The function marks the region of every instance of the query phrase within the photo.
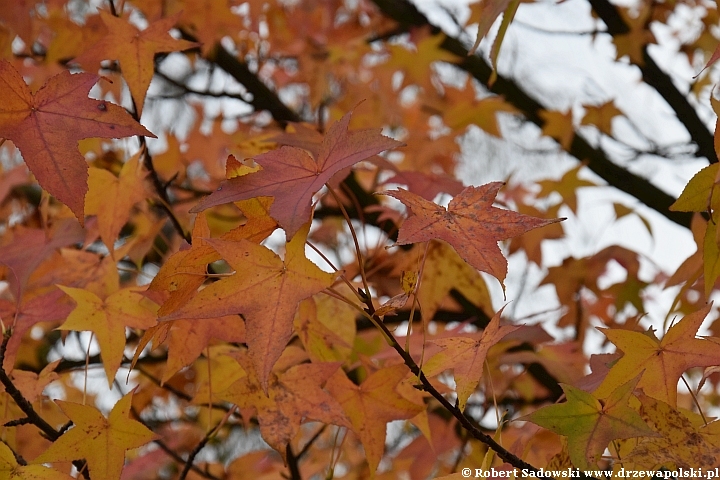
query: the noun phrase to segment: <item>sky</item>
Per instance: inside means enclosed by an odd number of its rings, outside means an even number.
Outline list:
[[[619,163],[677,197],[691,177],[707,164],[707,159],[696,159],[681,147],[674,149],[677,154],[672,160],[645,155],[638,157],[626,145],[643,149],[651,141],[661,145],[686,145],[690,136],[659,94],[642,82],[639,69],[625,59],[615,60],[615,48],[608,35],[596,32],[604,30],[604,23],[591,17],[589,2],[582,0],[567,0],[559,3],[545,1],[521,4],[502,45],[498,69],[501,74],[512,78],[549,107],[563,110],[572,109],[576,122],[583,117],[583,104],[597,105],[612,99],[627,117],[613,120],[613,133],[618,141],[602,138],[593,127],[581,127],[582,135],[594,145],[600,145]],[[565,257],[591,255],[609,245],[621,245],[643,254],[641,278],[649,282],[661,271],[670,274],[697,249],[689,230],[675,224],[628,195],[609,187],[579,189],[579,207],[577,216],[565,208],[560,214],[569,218],[563,224],[567,235],[564,239],[544,242],[543,253],[549,265],[558,265]],[[497,140],[477,129],[465,136],[463,161],[457,176],[474,185],[506,179],[529,182],[545,178],[559,179],[564,172],[577,165],[577,161],[555,146],[554,142],[541,136],[537,127],[520,125],[518,119],[504,118],[504,132],[511,141]],[[510,257],[506,299],[517,303],[511,310],[518,319],[544,309],[555,302],[550,286],[532,291],[545,274],[533,267],[528,268],[521,254]],[[686,91],[702,66],[689,66],[687,58],[674,53],[678,46],[677,35],[692,35],[691,11],[671,21],[674,28],[652,25],[659,45],[650,46],[651,54],[663,69],[672,76],[681,91]],[[433,21],[450,34],[458,35],[458,28],[446,12],[451,10],[461,22],[469,14],[464,0],[416,0],[416,5]],[[653,288],[647,292],[652,296],[644,324],[661,328],[678,290]],[[638,218],[615,219],[613,201],[635,209],[652,225],[652,236]],[[715,118],[709,107],[709,89],[699,107],[700,114],[713,129]],[[609,271],[606,280],[609,284],[624,279],[624,270],[618,265]],[[498,22],[479,47],[486,56],[498,26]],[[502,293],[496,280],[487,278],[495,301],[502,302]],[[604,186],[601,179],[585,167],[580,176]],[[535,318],[546,324],[557,313]],[[476,32],[468,31],[465,37],[471,43]],[[587,342],[598,340],[591,335]]]

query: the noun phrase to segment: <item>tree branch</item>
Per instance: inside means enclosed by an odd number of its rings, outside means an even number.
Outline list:
[[[25,414],[29,422],[41,430],[49,440],[55,441],[63,434],[57,431],[38,414],[34,409],[32,405],[23,395],[12,382],[4,368],[4,362],[7,345],[12,334],[12,329],[8,329],[4,332],[2,344],[0,344],[0,381],[3,385],[6,391]],[[76,460],[71,463],[89,480],[90,478],[85,460]]]
[[[592,146],[583,138],[576,134],[567,152],[579,160],[588,160],[588,167],[612,186],[631,195],[672,221],[689,229],[691,214],[684,212],[670,212],[669,207],[676,199],[645,179],[612,162],[603,151]],[[524,114],[526,119],[539,126],[543,126],[544,122],[539,115],[540,111],[545,109],[543,105],[534,99],[512,80],[499,75],[492,87],[487,86],[493,69],[484,59],[476,55],[468,56],[468,51],[461,41],[447,35],[439,47],[460,57],[460,61],[455,65],[468,73],[494,93],[501,95]],[[428,26],[435,33],[440,33],[441,29],[434,25],[408,0],[373,0],[383,13],[408,29]]]
[[[643,65],[636,64],[641,72],[645,83],[652,87],[661,95],[676,114],[679,121],[685,126],[693,141],[698,147],[697,155],[707,158],[710,163],[714,163],[718,161],[717,155],[714,148],[713,134],[708,129],[706,125],[699,117],[696,110],[689,102],[686,96],[679,91],[671,79],[657,64],[649,54],[647,44],[643,48]],[[607,26],[607,33],[613,36],[629,33],[630,29],[621,16],[617,8],[607,0],[589,0],[593,9]]]

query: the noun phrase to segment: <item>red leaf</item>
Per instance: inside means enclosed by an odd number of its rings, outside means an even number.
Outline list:
[[[26,163],[42,187],[70,208],[82,224],[84,220],[84,197],[88,189],[88,166],[78,150],[77,141],[91,137],[118,138],[136,135],[156,137],[138,123],[122,108],[105,101],[92,100],[86,96],[100,77],[92,74],[82,73],[73,75],[66,71],[49,79],[46,84],[33,94],[20,75],[11,64],[3,60],[0,64],[0,88],[3,92],[3,101],[0,107],[0,137],[12,140],[20,151]]]
[[[348,131],[351,113],[348,113],[332,126],[325,136],[316,159],[303,149],[285,146],[258,156],[253,159],[262,167],[260,171],[225,181],[215,192],[201,201],[191,212],[198,212],[220,204],[262,196],[271,196],[275,198],[269,212],[285,231],[289,239],[310,219],[312,198],[335,173],[356,163],[388,149],[403,145],[402,143],[381,135],[379,129]]]
[[[394,197],[406,205],[410,212],[409,217],[401,226],[397,243],[401,245],[438,239],[447,241],[465,261],[477,269],[491,274],[503,282],[507,272],[507,262],[496,242],[519,235],[529,230],[561,221],[563,219],[544,220],[491,206],[503,183],[497,181],[483,186],[466,188],[451,201],[447,209],[402,189],[385,193]]]

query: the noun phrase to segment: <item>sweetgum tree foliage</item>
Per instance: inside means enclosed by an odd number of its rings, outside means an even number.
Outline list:
[[[498,73],[515,13],[531,6],[504,0],[484,0],[470,5],[470,16],[457,26],[477,25],[478,39],[443,33],[407,0],[314,1],[150,0],[103,1],[25,0],[0,2],[0,201],[1,229],[0,478],[368,478],[459,478],[461,468],[649,470],[716,467],[720,462],[720,424],[716,419],[720,338],[697,333],[719,331],[712,300],[720,274],[718,141],[707,112],[720,108],[709,96],[715,76],[718,13],[714,2],[634,2],[630,5],[592,0],[592,43],[612,42],[618,64],[637,73],[643,88],[665,104],[674,145],[656,137],[629,143],[627,133],[636,112],[620,109],[614,98],[558,110],[528,84]],[[550,264],[542,252],[567,233],[561,217],[583,215],[576,191],[596,188],[584,169],[693,233],[697,249],[675,272],[641,275],[642,255],[616,244]],[[534,135],[578,162],[561,176],[529,184],[493,182],[469,186],[456,177],[461,146],[469,131],[514,143],[535,124]],[[523,259],[540,273],[547,303],[532,307],[544,322],[531,324],[490,294],[487,281],[504,287],[510,271]],[[708,161],[677,199],[627,168],[617,146],[637,157],[672,163],[680,153]],[[648,328],[648,292],[665,289],[675,296],[662,328]],[[708,66],[695,80],[673,78],[656,62],[653,51],[697,67]],[[475,49],[497,20],[499,30],[486,57]],[[624,203],[615,203],[616,218],[643,215]],[[603,347],[583,340],[597,326],[605,339]],[[605,272],[620,265],[626,279],[613,284]]]

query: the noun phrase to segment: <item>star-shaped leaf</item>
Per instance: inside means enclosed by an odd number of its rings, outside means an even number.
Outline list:
[[[601,402],[598,397],[566,384],[561,384],[567,401],[563,403],[544,407],[519,419],[532,422],[568,438],[568,447],[571,460],[574,466],[580,469],[596,468],[599,459],[611,440],[647,436],[658,436],[655,432],[648,427],[637,412],[627,404],[639,379],[635,378],[613,390],[605,401]]]
[[[107,59],[117,59],[136,105],[139,114],[142,110],[146,93],[152,79],[154,70],[154,57],[156,53],[164,53],[184,50],[199,46],[198,43],[173,38],[166,32],[175,26],[180,14],[164,18],[149,25],[146,29],[141,31],[126,19],[117,17],[105,11],[100,11],[100,16],[108,31],[106,36],[73,61],[82,64]]]
[[[396,389],[398,385],[408,374],[408,368],[401,364],[379,370],[371,375],[360,385],[356,385],[348,379],[344,372],[339,371],[327,382],[326,387],[342,406],[352,425],[352,430],[359,438],[363,445],[367,457],[371,473],[375,472],[384,452],[387,423],[394,420],[409,419],[424,410],[424,406],[412,402],[398,393]]]
[[[703,367],[720,365],[720,343],[696,338],[695,335],[712,307],[712,302],[704,308],[686,316],[668,330],[660,341],[650,332],[644,333],[621,329],[600,329],[625,355],[614,365],[595,393],[599,396],[606,395],[640,373],[644,371],[638,385],[647,395],[676,407],[677,403],[677,384],[682,373],[692,367],[698,366]]]
[[[622,115],[622,112],[615,105],[613,101],[609,101],[599,106],[594,106],[584,105],[586,112],[581,122],[582,125],[594,125],[602,132],[612,137],[612,121],[614,117]]]
[[[335,173],[383,151],[403,144],[380,134],[380,129],[348,131],[351,112],[331,126],[324,138],[319,154],[314,158],[305,150],[294,147],[285,146],[258,156],[253,159],[262,167],[260,171],[225,181],[215,192],[201,201],[190,212],[199,212],[215,205],[262,196],[273,196],[274,200],[269,213],[286,232],[288,238],[293,237],[302,226],[310,220],[312,198]]]
[[[720,453],[720,445],[711,440],[718,438],[717,434],[712,432],[713,428],[717,431],[717,426],[711,423],[702,428],[696,427],[685,413],[671,407],[666,403],[645,395],[638,395],[641,404],[639,413],[646,422],[662,436],[643,438],[623,460],[635,463],[640,468],[654,468],[665,465],[671,462],[677,468],[695,468],[702,467],[710,470],[717,465],[717,460]]]
[[[494,136],[501,138],[502,136],[497,119],[497,113],[501,112],[510,113],[518,113],[518,110],[500,96],[492,96],[481,99],[470,104],[456,104],[447,108],[444,119],[449,128],[456,130],[463,130],[469,125],[476,125],[486,132]]]
[[[466,262],[475,268],[494,275],[502,284],[507,272],[507,262],[496,242],[519,235],[529,230],[560,221],[563,219],[544,220],[493,207],[492,203],[503,184],[498,181],[478,187],[468,187],[452,199],[447,209],[402,189],[385,193],[401,201],[409,210],[409,216],[401,226],[397,243],[401,245],[438,239],[444,240],[450,244]]]
[[[47,83],[33,94],[19,73],[3,59],[0,63],[0,88],[3,92],[3,101],[0,107],[0,137],[12,140],[20,151],[27,165],[42,187],[70,208],[82,224],[84,220],[84,198],[88,188],[88,167],[77,146],[79,140],[90,137],[117,138],[138,135],[156,137],[138,123],[123,109],[106,101],[90,99],[86,96],[100,77],[92,74],[82,73],[73,75],[66,71],[49,79]]]
[[[427,376],[432,376],[449,369],[453,370],[455,381],[457,385],[458,405],[460,409],[464,410],[467,400],[477,387],[483,375],[484,364],[489,349],[496,344],[505,336],[520,327],[508,325],[500,326],[501,308],[494,316],[478,338],[466,337],[451,337],[434,340],[431,342],[441,347],[442,351],[430,358],[423,370]]]
[[[119,479],[122,471],[126,450],[139,447],[153,440],[157,436],[140,423],[129,417],[133,391],[120,399],[106,419],[95,407],[58,400],[56,402],[64,413],[71,419],[74,425],[37,458],[32,462],[36,464],[52,462],[64,462],[82,459],[87,461],[91,478]]]
[[[46,467],[42,465],[19,465],[12,451],[4,442],[0,442],[0,478],[11,480],[74,480],[74,478],[57,470]]]
[[[188,301],[205,280],[204,276],[207,272],[207,265],[220,259],[218,252],[205,243],[205,238],[209,238],[211,234],[206,215],[202,213],[196,216],[192,234],[193,242],[191,248],[179,251],[172,255],[162,266],[148,288],[148,293],[156,302],[163,303],[157,315],[162,316],[169,314]],[[276,222],[268,216],[269,198],[259,198],[235,203],[247,219],[244,224],[227,232],[221,236],[219,240],[237,241],[245,239],[254,243],[259,243],[272,233],[277,226]]]
[[[560,194],[565,204],[575,213],[577,209],[577,189],[583,187],[598,186],[589,180],[579,178],[578,174],[585,165],[581,164],[571,169],[564,174],[561,179],[556,181],[552,180],[544,180],[537,183],[542,187],[537,197],[545,197],[556,191]]]
[[[572,111],[569,110],[564,113],[558,111],[546,110],[542,110],[538,112],[544,122],[542,129],[542,133],[557,140],[560,145],[566,150],[569,149],[575,134]]]
[[[99,345],[109,386],[112,386],[117,371],[121,363],[125,346],[125,327],[146,329],[156,324],[156,313],[147,307],[151,303],[137,291],[129,288],[123,289],[111,294],[103,300],[95,294],[87,290],[62,286],[57,286],[76,302],[77,306],[70,314],[67,319],[59,328],[61,330],[90,331],[94,333]]]
[[[335,274],[324,272],[306,258],[304,249],[309,223],[287,244],[284,260],[280,259],[272,250],[245,240],[236,242],[216,239],[204,239],[235,271],[235,273],[202,289],[187,303],[160,320],[207,318],[236,314],[245,316],[247,340],[250,357],[264,387],[267,388],[267,379],[272,367],[281,354],[292,334],[293,319],[299,302],[329,287],[335,279]]]
[[[413,32],[424,37],[416,41],[415,52],[404,46],[398,45],[389,45],[390,56],[386,66],[392,68],[399,68],[405,75],[404,84],[417,84],[423,87],[427,93],[435,91],[431,83],[432,75],[431,65],[437,61],[454,63],[460,60],[457,56],[439,47],[446,39],[444,34],[432,35],[427,35],[423,32]]]
[[[341,364],[324,362],[296,365],[281,374],[271,373],[266,394],[263,390],[257,375],[245,356],[237,359],[248,374],[219,394],[222,399],[238,405],[241,409],[252,408],[257,410],[257,417],[263,439],[285,458],[287,444],[296,436],[302,423],[312,420],[347,427],[351,427],[340,405],[323,387],[327,381],[335,372]]]
[[[129,219],[131,210],[135,204],[147,196],[143,185],[143,181],[146,172],[139,168],[139,153],[131,158],[124,164],[118,178],[106,169],[91,168],[88,181],[89,188],[86,198],[85,211],[86,215],[97,215],[100,237],[111,253],[114,252],[114,245],[122,228]],[[117,199],[109,202],[108,198]]]

